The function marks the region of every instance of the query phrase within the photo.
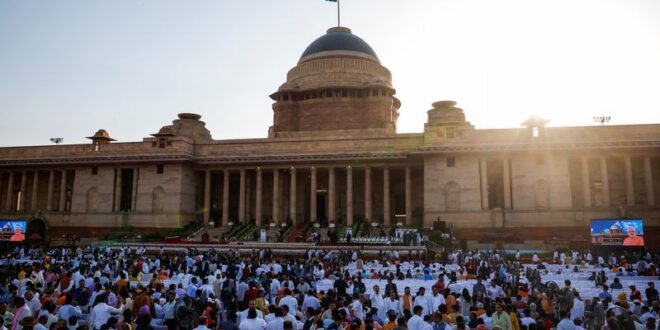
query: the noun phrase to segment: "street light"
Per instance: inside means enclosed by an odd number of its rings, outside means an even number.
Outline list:
[[[55,144],[59,144],[63,142],[63,138],[61,137],[57,137],[53,138],[50,138],[50,141]]]
[[[593,117],[594,122],[600,123],[603,127],[605,124],[605,123],[610,122],[611,118],[611,116],[596,116],[598,117]]]

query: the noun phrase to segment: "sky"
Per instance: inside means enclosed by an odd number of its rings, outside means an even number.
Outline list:
[[[226,1],[114,0],[98,1],[2,0],[0,8],[0,146],[41,145],[50,144],[49,138],[61,136],[66,144],[90,142],[84,138],[104,127],[117,141],[138,141],[168,124],[181,112],[199,113],[215,139],[264,138],[272,121],[271,95],[285,80],[287,71],[295,65],[306,46],[336,24],[336,4],[320,0],[258,0]],[[397,132],[422,132],[432,102],[455,99],[475,128],[516,128],[532,114],[550,119],[550,126],[593,125],[594,116],[612,116],[609,125],[660,122],[660,0],[341,0],[342,24],[369,43],[392,74],[396,95],[402,102]]]

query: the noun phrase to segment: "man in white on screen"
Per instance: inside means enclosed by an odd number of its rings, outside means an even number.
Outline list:
[[[249,308],[247,311],[247,318],[240,323],[239,330],[264,330],[267,325],[265,321],[257,316],[257,310],[254,308]],[[250,303],[253,304],[253,302]]]
[[[414,315],[408,320],[407,325],[408,330],[425,330],[426,328],[426,323],[421,316],[423,310],[422,306],[414,306],[413,309],[413,313]]]

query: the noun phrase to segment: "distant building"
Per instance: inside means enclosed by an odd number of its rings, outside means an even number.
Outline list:
[[[660,124],[640,125],[548,128],[545,120],[532,117],[516,129],[475,129],[452,100],[433,103],[423,133],[396,134],[396,126],[400,107],[388,68],[384,67],[370,46],[346,28],[335,27],[309,45],[282,85],[272,95],[273,125],[264,139],[214,140],[198,114],[184,113],[160,131],[138,142],[115,142],[104,129],[89,137],[91,144],[0,148],[0,218],[25,218],[46,223],[50,233],[73,233],[102,236],[126,225],[145,230],[178,227],[194,221],[224,226],[229,222],[261,225],[289,221],[301,225],[316,219],[349,225],[364,220],[385,225],[430,226],[438,219],[455,225],[458,237],[473,246],[493,247],[496,242],[513,247],[548,247],[568,241],[589,242],[589,219],[628,215],[645,219],[645,236],[657,234],[660,223]]]

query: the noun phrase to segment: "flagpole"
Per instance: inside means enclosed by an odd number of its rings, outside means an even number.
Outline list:
[[[337,0],[337,7],[338,23],[338,27],[341,26],[340,21],[340,0]]]

